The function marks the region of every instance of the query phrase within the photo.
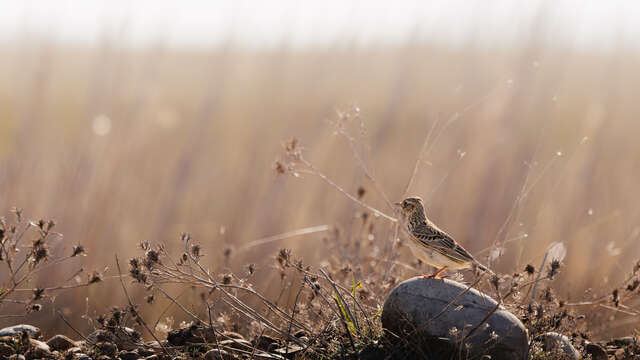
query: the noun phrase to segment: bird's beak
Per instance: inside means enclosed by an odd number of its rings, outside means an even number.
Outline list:
[[[403,205],[402,204],[402,202],[395,202],[394,205],[399,206]]]

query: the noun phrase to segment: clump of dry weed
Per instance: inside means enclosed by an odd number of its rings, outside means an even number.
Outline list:
[[[63,240],[62,234],[53,231],[56,224],[53,220],[39,220],[35,221],[26,219],[23,210],[15,207],[12,211],[13,215],[10,220],[4,217],[0,217],[0,261],[6,268],[1,280],[2,284],[0,290],[0,308],[6,308],[5,313],[12,313],[11,317],[19,317],[42,309],[42,301],[48,298],[51,294],[65,290],[89,286],[102,280],[101,276],[97,271],[89,274],[86,281],[69,284],[65,282],[34,287],[33,282],[41,272],[78,258],[86,254],[83,246],[79,244],[73,246],[69,254],[65,255],[52,254],[49,243]],[[77,279],[83,271],[81,267],[73,276],[67,278],[71,280]],[[15,310],[15,306],[23,306],[22,311]],[[10,307],[14,311],[8,311]]]

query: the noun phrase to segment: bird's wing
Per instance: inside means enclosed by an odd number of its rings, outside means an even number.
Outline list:
[[[425,226],[414,229],[413,235],[419,240],[427,246],[433,249],[439,253],[450,258],[455,261],[464,262],[474,261],[473,256],[467,252],[464,248],[457,244],[454,239],[443,231],[440,230],[433,227],[430,227],[425,224]]]

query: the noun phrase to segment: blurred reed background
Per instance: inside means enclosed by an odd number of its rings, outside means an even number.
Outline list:
[[[127,32],[108,33],[90,44],[60,41],[54,37],[19,34],[0,46],[0,208],[7,216],[12,206],[24,208],[27,218],[54,218],[64,239],[52,244],[52,252],[69,252],[76,241],[87,246],[84,270],[110,268],[107,275],[115,275],[114,254],[124,260],[135,254],[139,241],[161,242],[178,249],[180,232],[190,232],[201,244],[212,269],[240,271],[251,261],[264,270],[274,265],[271,255],[284,245],[308,263],[318,265],[326,256],[319,232],[239,252],[244,244],[263,237],[315,225],[348,226],[358,207],[315,177],[277,177],[272,165],[281,153],[281,141],[297,136],[305,148],[306,158],[352,194],[361,185],[368,189],[365,202],[388,211],[352,158],[348,146],[325,121],[336,118],[336,109],[360,108],[376,179],[393,201],[402,196],[424,140],[434,124],[445,129],[423,162],[409,193],[425,197],[431,218],[485,262],[488,252],[479,253],[497,240],[509,240],[502,255],[493,261],[497,270],[508,273],[532,264],[537,267],[551,242],[564,242],[567,252],[563,270],[555,284],[558,296],[571,300],[589,299],[623,280],[640,256],[639,228],[640,131],[638,94],[640,53],[629,41],[612,42],[601,48],[576,46],[571,41],[557,42],[544,17],[553,10],[543,6],[513,43],[495,44],[472,37],[454,46],[409,34],[400,41],[364,44],[347,41],[309,46],[290,46],[286,42],[266,47],[239,46],[232,39],[210,46],[175,46],[160,40],[126,47]],[[59,294],[52,308],[61,309],[80,330],[89,326],[80,316],[125,303],[117,281],[107,279],[105,285]],[[638,319],[602,309],[592,319],[612,320],[593,327],[602,335],[626,334]],[[50,308],[23,321],[69,333]],[[80,263],[50,272],[38,280],[43,285],[74,272]],[[482,29],[484,12],[473,18],[469,28]],[[414,261],[408,250],[402,247],[400,261]],[[233,249],[229,263],[225,263],[224,248]],[[504,232],[498,232],[512,212]],[[14,319],[1,319],[2,326]]]

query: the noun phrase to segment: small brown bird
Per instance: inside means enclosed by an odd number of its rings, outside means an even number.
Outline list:
[[[493,274],[493,272],[482,265],[477,261],[449,235],[440,229],[426,217],[425,211],[422,199],[418,197],[410,197],[397,204],[401,209],[402,213],[407,217],[407,229],[410,236],[410,240],[409,244],[413,254],[421,260],[426,263],[439,268],[437,272],[430,276],[424,275],[425,278],[436,278],[447,268],[454,270],[469,268],[476,268]]]

